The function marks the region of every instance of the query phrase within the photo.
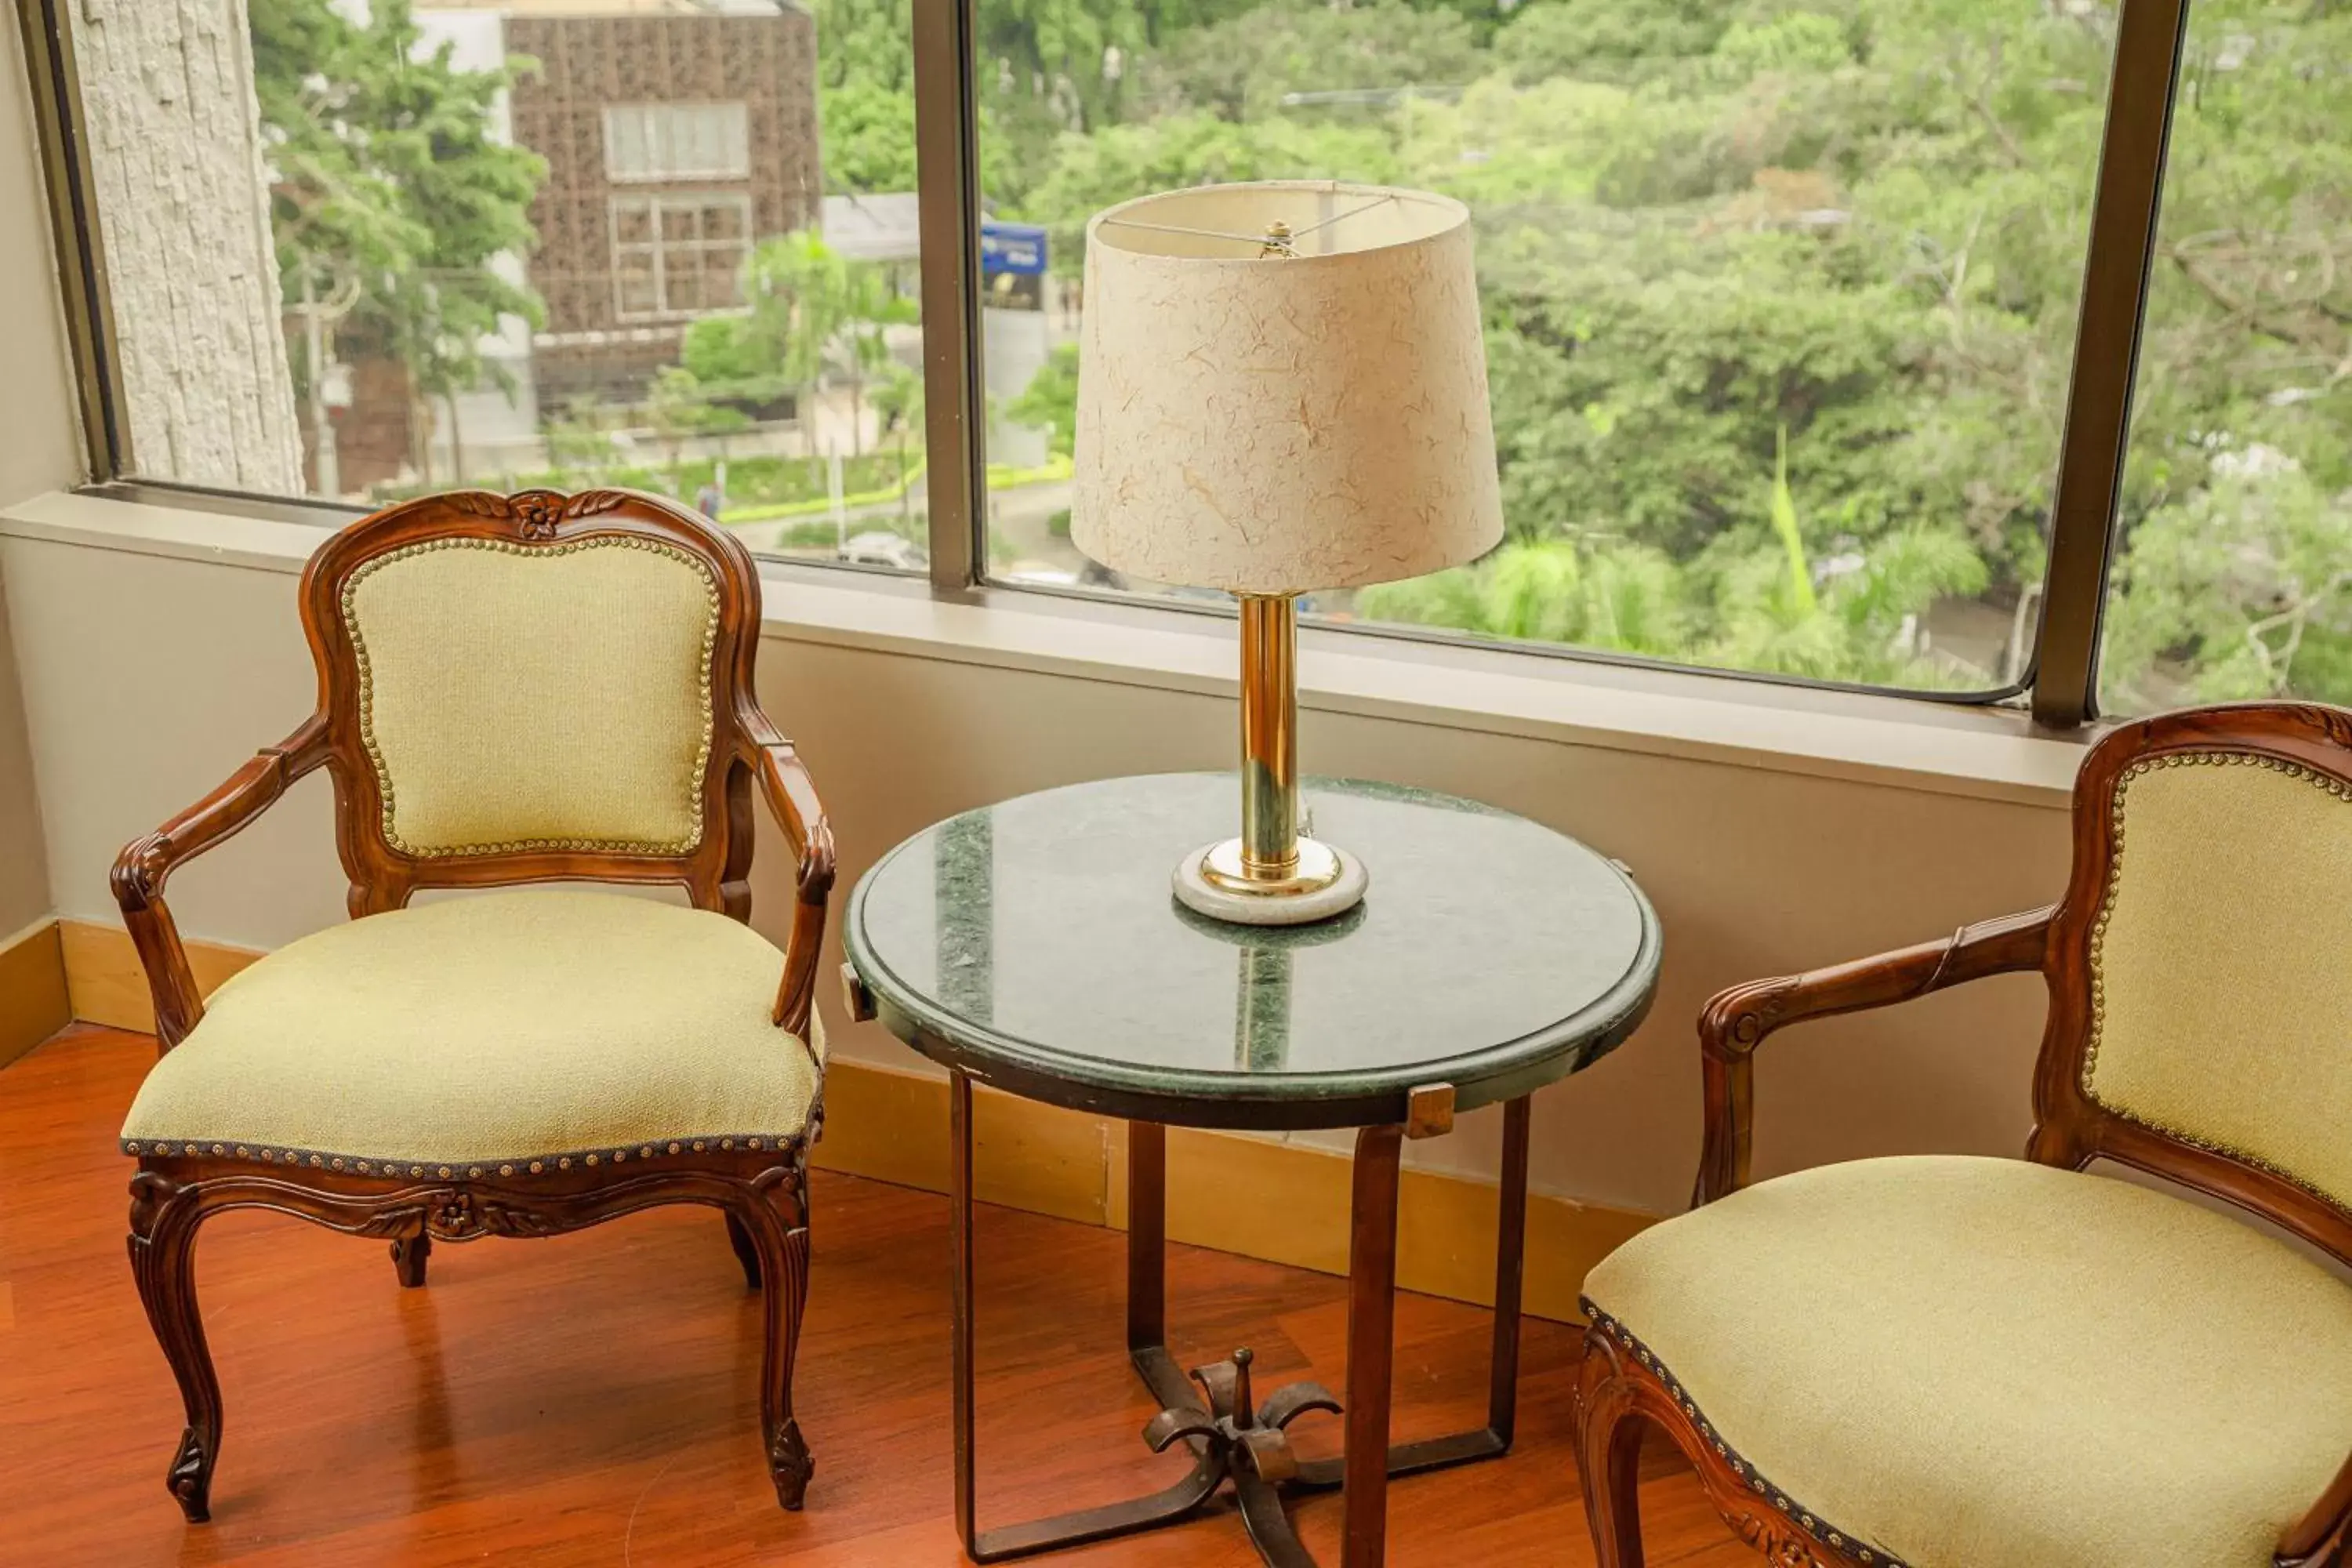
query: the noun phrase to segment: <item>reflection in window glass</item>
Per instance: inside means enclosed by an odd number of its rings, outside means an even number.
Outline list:
[[[499,487],[616,485],[667,492],[736,528],[753,548],[919,571],[924,566],[915,213],[911,115],[821,123],[818,100],[837,50],[856,49],[867,69],[908,69],[907,0],[870,4],[862,29],[823,38],[811,8],[730,0],[692,6],[448,4],[436,0],[251,0],[254,77],[268,162],[288,353],[312,493],[373,503],[470,482]]]
[[[2352,703],[2352,10],[2336,6],[2196,0],[2179,94],[2100,665],[2102,706],[2132,714],[2197,700],[2294,696]]]
[[[1123,585],[1069,547],[1066,484],[1084,220],[1111,203],[1175,185],[1259,178],[1331,177],[1430,187],[1468,202],[1476,224],[1507,541],[1484,563],[1428,579],[1313,599],[1324,616],[1405,623],[1801,677],[1977,690],[2017,681],[2030,658],[2116,19],[2114,0],[1199,0],[1173,7],[1082,6],[1084,26],[1005,0],[979,0],[984,181],[1004,258],[988,267],[992,566],[1000,580]],[[1043,268],[1028,271],[1021,226],[1038,230]]]

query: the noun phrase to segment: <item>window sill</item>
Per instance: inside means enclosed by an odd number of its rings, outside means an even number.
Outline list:
[[[1485,647],[1407,642],[1316,627],[1301,634],[1300,704],[1307,710],[1342,713],[2064,809],[2084,742],[2036,731],[2020,710],[1958,708],[1892,697],[1776,687],[1730,677],[1580,663]],[[918,580],[763,561],[764,637],[1158,689],[1226,694],[1234,689],[1234,633],[1223,618],[1160,606],[1072,600],[1003,588],[941,597]],[[0,536],[288,574],[297,574],[321,536],[313,524],[55,491],[0,510]]]

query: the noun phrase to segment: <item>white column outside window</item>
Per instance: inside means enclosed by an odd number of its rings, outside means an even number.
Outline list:
[[[280,494],[303,493],[302,454],[282,329],[278,272],[270,229],[246,0],[71,0],[71,14],[132,453],[138,470],[186,482]]]

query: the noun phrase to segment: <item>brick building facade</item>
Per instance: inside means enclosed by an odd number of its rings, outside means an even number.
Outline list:
[[[685,331],[695,319],[740,305],[740,270],[753,243],[823,221],[814,17],[793,0],[423,0],[416,12],[428,48],[453,47],[460,68],[489,69],[528,60],[505,100],[499,134],[544,158],[548,171],[529,213],[540,243],[516,268],[545,304],[537,332],[517,321],[484,348],[505,383],[462,395],[457,411],[436,406],[419,423],[404,367],[350,337],[336,346],[348,364],[352,404],[335,414],[341,494],[360,495],[421,476],[444,483],[535,471],[548,463],[539,432],[583,398],[614,410],[639,402],[656,370],[679,361]],[[300,429],[310,488],[319,488],[308,420]],[[463,443],[448,426],[462,414]]]
[[[686,328],[695,317],[740,304],[739,271],[754,241],[819,223],[822,188],[814,16],[794,5],[731,3],[706,6],[518,4],[506,14],[506,50],[539,62],[510,94],[513,140],[544,157],[549,171],[530,215],[541,239],[527,273],[545,302],[545,322],[531,344],[540,405],[551,414],[577,395],[631,403],[657,367],[677,362]]]

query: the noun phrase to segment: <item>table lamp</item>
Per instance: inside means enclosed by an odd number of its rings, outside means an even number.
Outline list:
[[[1299,834],[1296,713],[1296,598],[1302,593],[1403,580],[1475,560],[1500,541],[1501,516],[1468,214],[1461,203],[1432,194],[1330,182],[1269,182],[1201,187],[1143,197],[1101,212],[1088,224],[1071,539],[1093,561],[1157,583],[1225,590],[1240,600],[1241,835],[1186,856],[1174,871],[1175,896],[1202,915],[1248,925],[1296,925],[1340,914],[1364,897],[1369,871],[1354,856]]]

